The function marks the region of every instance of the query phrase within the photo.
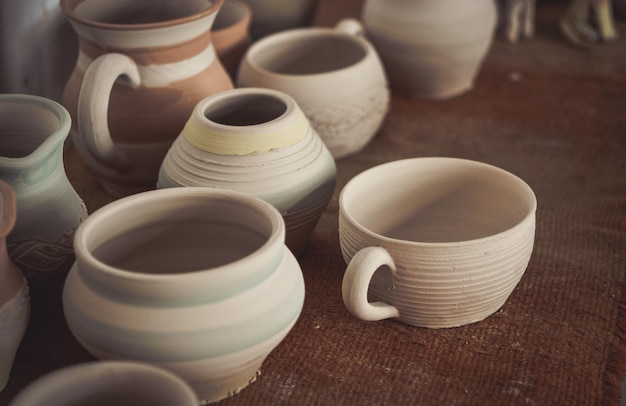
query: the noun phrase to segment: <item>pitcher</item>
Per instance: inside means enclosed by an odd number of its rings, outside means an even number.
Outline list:
[[[113,2],[106,0],[61,0],[61,8],[79,37],[79,54],[75,68],[65,88],[63,102],[73,117],[72,139],[84,160],[96,173],[106,189],[117,197],[155,188],[159,166],[169,147],[181,130],[196,103],[209,94],[232,88],[233,84],[216,54],[211,37],[212,24],[224,0],[185,0],[173,2],[169,0],[124,0]]]
[[[86,208],[67,178],[63,164],[63,146],[70,129],[70,115],[64,107],[49,99],[37,96],[14,94],[2,94],[0,98],[0,178],[12,188],[16,196],[17,218],[14,228],[7,238],[7,247],[12,260],[22,271],[29,282],[33,302],[42,303],[56,302],[60,300],[61,284],[74,259],[72,242],[75,230],[87,215]]]

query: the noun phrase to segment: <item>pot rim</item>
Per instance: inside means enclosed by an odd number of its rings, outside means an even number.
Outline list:
[[[308,134],[311,129],[309,121],[293,97],[279,90],[255,87],[247,87],[223,91],[206,97],[197,104],[185,126],[182,133],[186,140],[194,146],[204,151],[224,155],[245,155],[272,151],[294,145]],[[246,125],[224,124],[207,117],[207,113],[213,108],[219,108],[221,104],[231,103],[236,108],[238,103],[254,97],[265,97],[273,99],[284,106],[284,111],[267,121]]]
[[[35,163],[42,160],[58,147],[62,145],[69,134],[71,123],[71,116],[64,106],[53,100],[40,96],[24,94],[0,94],[0,110],[3,104],[9,104],[16,105],[21,104],[27,106],[35,106],[53,114],[59,122],[57,127],[29,154],[21,157],[8,157],[0,156],[0,163],[3,167],[15,169],[29,167]]]
[[[362,36],[349,33],[341,30],[335,27],[311,27],[292,28],[291,29],[275,33],[260,39],[251,45],[244,56],[242,63],[246,63],[255,71],[265,76],[269,77],[295,80],[300,79],[323,78],[325,81],[327,77],[348,74],[352,75],[354,70],[367,65],[373,57],[377,55],[373,46]],[[363,56],[353,63],[349,65],[336,69],[313,73],[301,74],[282,73],[267,69],[257,61],[258,54],[262,53],[266,50],[275,47],[279,44],[296,41],[312,39],[330,39],[328,38],[344,40],[353,44],[363,51]]]
[[[128,24],[108,23],[93,20],[76,14],[75,10],[78,5],[88,0],[60,0],[60,7],[64,15],[70,20],[85,26],[103,29],[116,30],[124,29],[125,30],[141,30],[162,28],[176,26],[199,20],[216,13],[222,6],[225,0],[211,0],[211,5],[205,9],[190,15],[173,19],[151,23]]]
[[[339,215],[367,238],[371,238],[384,243],[389,246],[403,247],[407,248],[418,247],[436,249],[455,249],[498,241],[527,229],[536,223],[537,200],[534,191],[525,181],[512,173],[490,164],[472,160],[449,157],[421,157],[404,159],[388,162],[372,167],[358,174],[348,181],[342,189],[338,198],[339,210]],[[358,184],[363,184],[372,173],[382,171],[391,167],[405,165],[415,162],[428,162],[426,161],[453,162],[484,168],[504,176],[517,183],[517,186],[525,192],[530,201],[529,207],[525,215],[515,224],[504,230],[477,238],[464,240],[437,242],[413,241],[389,237],[373,231],[361,224],[346,208],[349,195]]]
[[[220,280],[227,274],[232,274],[240,270],[244,272],[253,272],[263,264],[279,262],[282,257],[285,239],[285,226],[284,221],[278,210],[265,201],[250,195],[229,190],[205,187],[175,187],[177,188],[156,189],[131,195],[112,202],[95,211],[78,227],[74,239],[74,248],[76,256],[76,265],[81,271],[99,279],[103,277],[107,278],[122,279],[127,281],[146,282],[151,281],[156,283],[169,282],[176,284],[195,283],[201,279],[211,279]],[[262,215],[270,224],[271,231],[261,246],[252,252],[231,262],[211,268],[174,273],[146,273],[122,269],[98,259],[92,252],[93,243],[89,240],[102,224],[107,222],[117,214],[141,209],[146,206],[160,206],[163,213],[168,212],[167,203],[177,202],[175,210],[179,210],[187,204],[197,205],[198,199],[221,200],[235,202]],[[139,229],[147,224],[155,224],[147,221],[126,231]],[[276,252],[280,252],[280,258],[275,258]]]

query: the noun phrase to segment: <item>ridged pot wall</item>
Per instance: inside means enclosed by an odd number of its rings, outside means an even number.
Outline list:
[[[201,186],[234,190],[258,197],[272,204],[282,214],[286,224],[286,241],[288,247],[297,255],[304,249],[334,191],[336,179],[336,169],[333,157],[306,118],[293,98],[279,91],[256,88],[234,89],[210,96],[198,104],[182,132],[166,155],[160,170],[157,187]]]

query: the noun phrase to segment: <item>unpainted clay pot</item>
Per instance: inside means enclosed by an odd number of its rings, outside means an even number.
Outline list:
[[[383,65],[375,49],[363,35],[361,23],[353,19],[343,19],[334,27],[314,27],[289,30],[274,34],[255,42],[249,49],[241,63],[236,82],[238,87],[264,87],[282,91],[295,99],[336,160],[358,152],[366,146],[378,132],[388,112],[390,97]]]
[[[72,139],[80,154],[111,194],[122,196],[154,188],[160,163],[198,101],[210,94],[232,88],[232,82],[217,56],[211,35],[212,25],[224,0],[197,1],[187,0],[172,2],[168,0],[123,0],[112,3],[108,0],[61,0],[61,8],[79,37],[79,53],[75,68],[64,90],[63,102],[73,117]]]
[[[492,42],[497,23],[497,12],[494,0],[365,0],[362,11],[362,19],[367,36],[378,50],[382,59],[394,94],[422,99],[445,99],[465,93],[473,88],[475,79]]]
[[[268,203],[252,196],[232,191],[202,187],[187,187],[143,192],[114,201],[95,212],[79,227],[75,237],[76,262],[65,281],[63,308],[68,327],[77,339],[91,354],[100,359],[121,359],[145,362],[170,370],[188,381],[202,402],[216,401],[233,395],[255,380],[264,360],[289,332],[298,318],[304,302],[304,280],[297,260],[285,245],[285,227],[280,213]]]
[[[297,255],[303,251],[334,191],[336,179],[336,167],[332,156],[293,98],[286,94],[275,90],[258,88],[243,88],[223,92],[208,97],[199,103],[164,160],[159,175],[158,188],[185,186],[199,186],[229,189],[249,194],[267,201],[279,210],[286,222],[286,245]]]

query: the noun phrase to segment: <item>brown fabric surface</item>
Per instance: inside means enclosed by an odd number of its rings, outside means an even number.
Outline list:
[[[569,46],[558,33],[558,21],[565,2],[538,2],[536,38],[512,46],[498,34],[472,91],[450,100],[434,102],[394,98],[385,125],[372,143],[363,152],[338,162],[338,183],[336,193],[299,261],[305,278],[306,298],[302,315],[291,333],[268,357],[256,382],[222,404],[452,404],[473,405],[496,404],[566,405],[619,404],[626,360],[626,283],[626,21],[617,23],[622,36],[617,44],[600,44],[586,50]],[[466,158],[493,164],[521,176],[534,190],[538,198],[537,231],[533,257],[523,278],[503,308],[482,322],[458,328],[435,330],[407,326],[396,321],[362,322],[349,314],[341,301],[341,281],[345,267],[340,251],[337,231],[338,193],[346,182],[361,171],[384,162],[418,156],[446,156]],[[0,395],[0,404],[4,404],[30,381],[57,368],[92,359],[68,332],[59,306],[35,315],[17,356],[9,385]],[[72,148],[66,153],[68,175],[92,212],[110,200]],[[317,23],[330,26],[342,15],[358,15],[359,0],[321,1]]]

